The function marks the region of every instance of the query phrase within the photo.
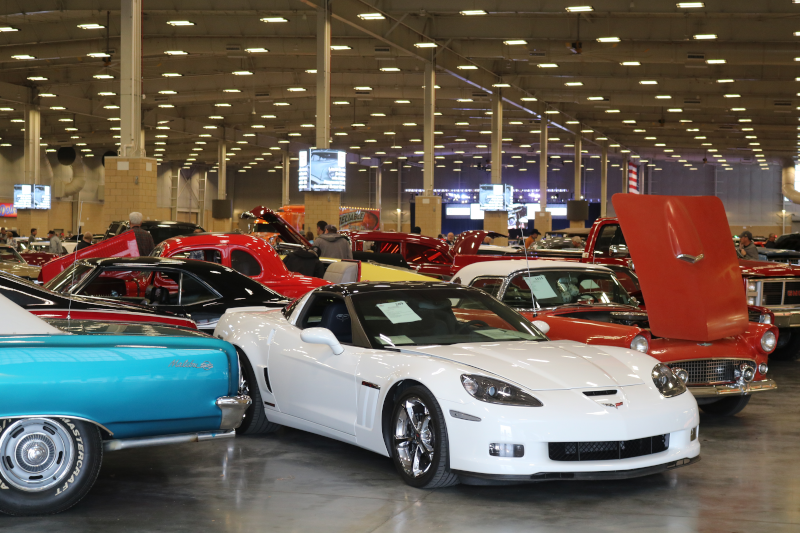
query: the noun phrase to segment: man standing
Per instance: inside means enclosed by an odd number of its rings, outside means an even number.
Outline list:
[[[743,259],[758,261],[759,260],[757,248],[752,241],[753,237],[751,231],[745,231],[741,233],[739,247],[737,251],[738,256]]]
[[[322,257],[344,259],[353,259],[353,256],[350,242],[345,236],[338,233],[336,227],[332,225],[327,225],[325,234],[319,235],[315,242],[315,246],[319,251],[319,256]]]
[[[76,250],[81,250],[92,245],[93,234],[90,232],[84,232],[81,240],[78,244]]]
[[[778,235],[774,233],[770,233],[767,240],[764,245],[765,248],[773,248],[771,249],[777,248],[776,240]]]
[[[149,232],[148,232],[141,227],[143,219],[143,215],[139,212],[131,212],[129,218],[131,229],[134,232],[140,256],[149,256],[155,246],[153,239]]]
[[[36,228],[32,228],[30,232],[29,242],[31,242],[31,243],[37,239],[37,230]]]
[[[65,251],[61,243],[61,241],[54,230],[50,230],[48,233],[48,238],[50,242],[49,252],[54,254],[63,255]]]
[[[450,246],[454,245],[455,239],[454,233],[452,232],[448,232],[446,240],[446,244],[448,244]]]
[[[326,227],[328,226],[327,222],[323,220],[321,220],[317,222],[317,236],[323,235],[326,231]]]
[[[525,248],[529,250],[534,249],[537,241],[541,234],[540,235],[539,229],[532,229],[530,234],[525,240]]]

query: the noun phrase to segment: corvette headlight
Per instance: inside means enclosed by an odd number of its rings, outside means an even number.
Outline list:
[[[687,391],[686,386],[682,380],[676,376],[670,367],[661,363],[657,363],[652,369],[651,376],[656,387],[662,396],[667,398],[677,396]]]
[[[495,379],[477,375],[469,375],[465,374],[460,376],[462,384],[467,392],[473,397],[481,401],[489,403],[512,406],[519,406],[540,407],[544,405],[537,399],[526,393],[516,386]]]
[[[638,351],[642,353],[648,353],[649,347],[649,343],[646,337],[640,335],[636,335],[633,339],[630,346],[631,349]]]
[[[771,353],[775,349],[777,340],[775,334],[771,331],[766,331],[763,335],[761,339],[761,346],[763,350],[767,353]]]

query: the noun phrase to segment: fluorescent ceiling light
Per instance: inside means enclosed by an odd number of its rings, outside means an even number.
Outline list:
[[[62,110],[62,111],[67,109],[66,107],[60,106],[52,106],[48,109],[53,110]]]
[[[619,63],[623,66],[641,66],[641,63],[638,61],[626,61]]]
[[[574,13],[591,12],[593,11],[593,7],[589,6],[571,6],[565,8],[567,12]]]
[[[620,113],[620,110],[618,109],[608,109],[604,111],[607,113]]]
[[[87,55],[88,57],[97,58],[102,58],[111,57],[109,53],[103,52],[94,52],[92,53],[88,53]]]
[[[358,86],[354,87],[354,90],[359,91],[372,91],[373,89],[372,87],[368,86]]]
[[[554,63],[541,63],[537,65],[540,68],[557,68],[558,66],[558,64]]]
[[[421,48],[433,48],[437,46],[437,44],[433,42],[422,42],[418,43],[415,43],[414,47]]]
[[[332,103],[335,105],[348,105],[351,103],[348,101],[333,101]]]
[[[89,30],[94,29],[102,29],[106,27],[104,26],[99,24],[93,23],[83,23],[85,24],[81,24],[77,25],[78,28],[83,29]]]
[[[620,42],[620,38],[618,37],[601,37],[596,39],[598,40],[596,41],[603,43],[613,43]]]
[[[103,107],[106,109],[117,109],[121,108],[117,105],[107,105]]]
[[[56,97],[57,95],[53,93],[41,93],[40,92],[39,97],[43,98]]]
[[[460,98],[455,101],[465,103],[469,102],[473,102],[473,99],[469,98]]]
[[[673,98],[669,95],[658,95],[654,98],[659,99],[670,99]]]
[[[724,97],[727,98],[739,98],[742,96],[739,94],[725,94]]]
[[[400,70],[400,68],[396,67],[383,67],[379,69],[383,72],[399,72]]]
[[[549,109],[545,111],[545,114],[557,114],[560,112],[557,110],[553,110]]]
[[[363,13],[358,15],[359,18],[363,20],[383,20],[386,18],[380,13]]]
[[[288,90],[286,91],[293,92],[305,92],[306,90],[305,88],[299,87],[291,87],[286,89]]]
[[[241,93],[241,90],[237,89],[223,89],[223,92],[226,93]]]
[[[466,10],[460,11],[460,14],[463,15],[468,16],[472,16],[487,15],[487,12],[484,10],[479,9],[475,10]]]
[[[175,91],[171,90],[162,90],[157,92],[160,94],[167,95],[172,95],[179,94]]]
[[[31,81],[48,81],[48,79],[47,77],[39,76],[31,76],[27,78],[27,79]]]
[[[386,116],[385,113],[379,112],[374,112],[376,113],[371,113],[371,116],[376,117],[384,117]]]
[[[176,107],[172,104],[159,104],[158,107],[161,108],[173,108]]]
[[[566,81],[565,86],[572,87],[583,86],[583,83],[581,82],[567,82]]]
[[[711,65],[712,64],[726,64],[726,60],[724,59],[710,59],[706,60],[706,63]]]
[[[266,18],[261,18],[261,21],[267,23],[279,23],[288,22],[287,18],[281,17],[264,17]]]
[[[587,97],[587,100],[592,101],[601,101],[606,100],[606,97],[598,96],[590,96],[592,97]]]
[[[97,74],[93,76],[93,78],[98,79],[114,79],[114,77],[113,75],[105,74]]]
[[[521,101],[528,101],[533,102],[538,101],[538,99],[534,97],[523,97],[522,96]]]
[[[317,69],[306,69],[305,72],[311,74],[315,74],[317,73]]]
[[[175,56],[184,55],[188,55],[188,52],[181,50],[168,50],[163,52],[167,55]]]
[[[706,5],[702,2],[680,2],[676,4],[678,8],[683,9],[703,8]]]
[[[350,46],[346,45],[331,45],[330,49],[336,51],[346,50],[350,50],[351,48]]]
[[[639,83],[643,85],[656,85],[658,82],[654,80],[643,80],[639,82]]]
[[[253,72],[244,70],[242,71],[236,71],[232,72],[233,75],[242,76],[246,76],[253,75]]]
[[[216,115],[209,116],[209,119],[216,120],[222,120],[225,118],[222,116],[217,115]]]
[[[511,87],[511,85],[507,83],[496,83],[491,85],[494,87],[497,88],[507,88]]]
[[[265,53],[269,52],[269,50],[265,48],[261,47],[256,47],[254,48],[246,48],[245,51],[249,53]]]
[[[162,77],[181,77],[182,75],[183,74],[175,73],[162,73]]]
[[[20,55],[16,55],[10,56],[14,59],[21,60],[32,60],[36,59],[36,57],[26,54],[18,54]]]
[[[684,110],[681,108],[671,108],[667,110],[669,111],[667,112],[674,112],[672,113],[681,112]]]
[[[214,103],[215,107],[231,107],[231,104],[229,103]]]
[[[195,24],[196,23],[186,20],[176,20],[172,21],[167,21],[167,24],[173,26],[194,26]]]
[[[276,106],[290,106],[291,104],[287,102],[274,102],[273,105]]]
[[[0,26],[0,33],[7,32],[14,32],[19,31],[18,29],[10,26]]]
[[[718,78],[717,83],[732,83],[735,81],[732,79],[719,79]]]
[[[477,66],[473,65],[460,65],[456,67],[460,70],[477,70],[478,68]]]
[[[525,40],[520,39],[518,40],[508,40],[504,41],[504,44],[507,45],[511,46],[516,45],[527,45],[527,41]]]
[[[692,39],[699,40],[713,40],[717,39],[717,35],[715,34],[695,34]]]

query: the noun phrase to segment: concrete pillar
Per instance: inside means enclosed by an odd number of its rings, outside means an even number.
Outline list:
[[[282,156],[282,206],[290,205],[290,154],[287,150],[283,150],[281,154]]]
[[[146,220],[158,220],[157,193],[157,162],[155,158],[146,158],[106,157],[105,178],[104,225],[116,220],[128,220],[129,213],[136,211],[141,212]]]
[[[420,227],[423,235],[435,237],[441,232],[441,197],[434,195],[435,151],[434,147],[435,113],[435,65],[432,60],[425,64],[424,83],[423,141],[424,146],[423,167],[423,195],[416,198],[415,205],[415,225]]]
[[[501,89],[497,88],[493,91],[492,104],[491,139],[491,184],[502,184],[502,173],[503,169],[502,150],[503,124],[503,107],[502,102]],[[508,234],[508,215],[507,211],[486,211],[484,214],[484,230],[497,232],[503,234]],[[493,244],[504,246],[508,244],[507,238],[498,238],[493,241]]]
[[[170,162],[170,188],[171,192],[170,201],[170,216],[172,221],[177,221],[178,215],[178,196],[180,180],[180,176],[181,164],[178,162]]]
[[[622,161],[621,168],[622,187],[621,190],[622,193],[628,193],[628,171],[629,155],[625,154]]]
[[[397,226],[396,231],[401,233],[402,229],[402,173],[403,161],[398,161],[397,176],[397,205],[396,209],[397,221]],[[381,221],[382,229],[383,227],[383,221]]]
[[[24,112],[25,127],[24,138],[24,182],[28,184],[37,184],[40,180],[41,158],[41,116],[38,108],[31,105],[26,105]]]
[[[217,199],[224,200],[227,198],[227,159],[226,161],[227,144],[226,140],[218,140],[218,188]]]
[[[329,147],[331,134],[330,123],[330,106],[331,96],[330,87],[331,65],[330,55],[331,33],[331,0],[322,0],[321,5],[317,10],[317,64],[316,87],[316,148],[325,149]],[[339,227],[340,216],[341,194],[333,192],[305,192],[304,196],[305,204],[305,230],[316,232],[316,224],[320,219]]]
[[[607,192],[608,170],[608,141],[602,141],[601,163],[600,168],[601,172],[600,185],[600,217],[607,217]]]
[[[378,210],[379,216],[381,220],[383,219],[382,208],[382,163],[379,159],[379,164],[376,170],[376,209]]]
[[[141,90],[142,86],[141,71],[141,50],[142,34],[141,30],[142,10],[142,0],[121,0],[121,58],[120,65],[121,77],[120,100],[121,135],[119,157],[133,158],[144,157],[144,152],[141,137]]]
[[[582,139],[580,131],[581,127],[582,126],[578,125],[575,133],[574,150],[574,191],[573,200],[582,200]]]
[[[206,203],[205,199],[208,173],[208,168],[205,166],[199,169],[198,180],[198,213],[197,224],[206,229],[211,229],[206,226],[206,218],[205,213],[206,207]]]
[[[535,226],[542,234],[552,229],[552,215],[546,211],[548,200],[547,190],[548,186],[547,174],[548,166],[548,139],[547,116],[544,112],[546,109],[546,105],[542,104],[540,111],[541,120],[540,125],[540,208],[535,217]]]

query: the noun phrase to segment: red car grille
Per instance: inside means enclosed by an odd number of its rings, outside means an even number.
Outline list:
[[[666,363],[672,369],[681,368],[687,371],[689,375],[688,385],[700,385],[712,383],[718,383],[733,382],[737,379],[734,375],[735,370],[740,367],[741,364],[746,363],[755,368],[755,363],[753,360],[737,359],[700,359],[696,360]]]

